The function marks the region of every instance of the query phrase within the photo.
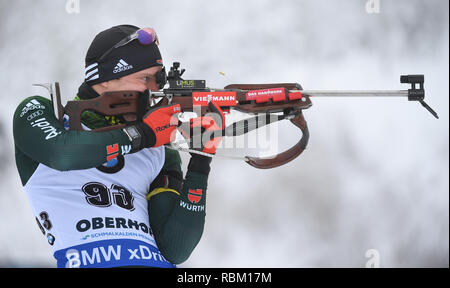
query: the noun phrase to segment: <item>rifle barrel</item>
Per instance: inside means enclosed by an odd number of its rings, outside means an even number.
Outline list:
[[[408,90],[301,90],[302,94],[307,95],[311,97],[408,97]],[[289,92],[300,92],[297,90],[292,90]]]

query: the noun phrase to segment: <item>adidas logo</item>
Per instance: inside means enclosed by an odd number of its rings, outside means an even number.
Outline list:
[[[120,60],[116,65],[114,68],[113,73],[117,73],[128,70],[133,68],[133,66],[127,63],[122,59],[120,59]]]
[[[29,102],[28,102],[22,110],[20,116],[21,117],[22,117],[28,112],[31,110],[40,109],[45,109],[45,106],[41,105],[37,100],[33,99]]]

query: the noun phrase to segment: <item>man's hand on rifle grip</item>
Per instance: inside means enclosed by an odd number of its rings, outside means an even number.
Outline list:
[[[215,103],[212,100],[208,105],[211,112],[203,116],[191,119],[188,123],[182,124],[179,128],[180,133],[189,141],[190,148],[192,149],[211,154],[215,154],[217,147],[220,143],[224,134],[225,126],[225,118],[222,109]]]
[[[151,147],[158,147],[165,144],[169,143],[175,139],[176,135],[176,128],[179,121],[177,115],[181,110],[179,103],[174,105],[164,106],[153,109],[148,111],[143,118],[143,123],[147,125],[151,130],[154,134],[155,138],[155,143]]]

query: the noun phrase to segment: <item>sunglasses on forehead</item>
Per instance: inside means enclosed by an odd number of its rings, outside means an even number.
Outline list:
[[[127,36],[121,40],[105,52],[98,58],[98,62],[102,62],[114,49],[121,47],[127,44],[136,39],[137,39],[140,44],[143,45],[149,45],[153,43],[154,41],[158,46],[159,44],[158,38],[154,29],[150,28],[142,28],[131,34]]]
[[[105,52],[98,58],[98,62],[102,62],[114,49],[121,47],[127,44],[136,39],[142,45],[149,45],[155,43],[158,47],[159,41],[155,30],[151,28],[142,28],[129,35],[121,40]],[[159,89],[162,89],[167,81],[167,77],[165,67],[163,67],[156,75],[156,81],[158,85]]]

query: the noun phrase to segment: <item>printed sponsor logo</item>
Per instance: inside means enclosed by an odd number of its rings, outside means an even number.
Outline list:
[[[284,101],[286,97],[284,88],[273,88],[271,89],[252,90],[246,93],[246,100],[256,100],[257,103],[268,102],[270,98],[271,99],[275,102],[282,101]]]
[[[127,219],[119,217],[103,217],[105,218],[99,217],[95,217],[90,219],[82,219],[77,222],[76,227],[77,232],[83,232],[95,230],[100,229],[130,229],[147,234],[153,237],[153,233],[150,227],[145,223],[139,222],[131,219]],[[102,236],[108,236],[107,234]]]
[[[195,86],[195,80],[178,80],[177,79],[176,84],[178,87],[187,88],[194,88]]]
[[[55,239],[55,236],[50,233],[49,232],[46,236],[47,240],[50,245],[53,245],[55,241],[56,237]]]
[[[48,140],[57,136],[61,134],[62,133],[61,131],[57,131],[57,129],[50,125],[50,123],[44,118],[40,118],[33,122],[31,122],[31,126],[40,128],[46,135],[45,140]]]
[[[139,238],[147,241],[154,242],[154,239],[145,234],[143,234],[136,232],[131,232],[111,231],[107,231],[105,232],[100,232],[87,234],[82,237],[81,240],[85,240],[89,239],[92,240],[100,238],[115,238],[119,237],[126,238],[124,237],[130,238],[128,237]]]
[[[130,145],[122,145],[121,147],[122,155],[129,154],[132,149],[132,146]]]
[[[205,205],[196,205],[187,203],[182,200],[180,200],[180,206],[190,211],[196,212],[200,212],[205,211]]]
[[[171,127],[170,123],[168,124],[167,124],[163,126],[156,127],[155,131],[157,132],[161,132]]]
[[[22,110],[20,116],[21,117],[22,117],[28,112],[32,110],[41,109],[45,109],[45,106],[39,103],[37,100],[33,99],[29,102],[28,102]]]
[[[106,147],[107,151],[107,162],[108,162],[113,159],[117,157],[118,156],[119,148],[118,144],[117,143],[115,144],[109,145]]]
[[[105,247],[96,247],[91,250],[85,249],[79,251],[75,249],[69,249],[66,253],[66,257],[68,261],[66,268],[78,268],[82,266],[86,266],[96,264],[94,263],[108,262],[114,259],[116,260],[120,260],[121,250],[121,245],[113,246],[114,245],[109,245]]]
[[[128,70],[133,68],[133,66],[127,63],[122,59],[120,59],[120,60],[116,65],[114,68],[113,73],[117,73]]]
[[[199,203],[202,197],[202,189],[189,189],[188,192],[188,199],[191,203],[195,204]]]
[[[39,116],[43,115],[43,110],[38,110],[34,112],[27,117],[27,120],[30,121]]]
[[[58,267],[74,268],[93,267],[126,266],[129,265],[148,265],[156,267],[175,267],[166,260],[158,249],[142,241],[130,240],[107,240],[104,241],[89,243],[73,247],[66,250],[58,251],[55,254],[58,260]]]
[[[228,92],[193,92],[193,105],[196,106],[208,106],[209,102],[213,101],[220,106],[235,106],[237,105],[236,96],[236,92],[230,91],[226,91]]]

